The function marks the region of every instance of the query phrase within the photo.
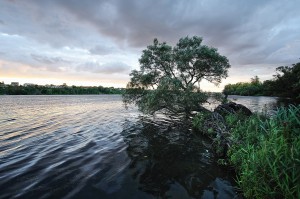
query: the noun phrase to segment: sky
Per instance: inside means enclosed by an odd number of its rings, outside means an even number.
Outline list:
[[[138,60],[146,46],[152,44],[154,38],[173,46],[183,37],[196,35],[203,37],[203,44],[217,48],[219,53],[227,57],[231,65],[228,78],[223,80],[221,84],[217,87],[207,82],[201,82],[201,88],[206,91],[221,91],[225,84],[248,81],[257,74],[261,80],[271,79],[276,67],[299,62],[300,54],[300,0],[195,0],[191,1],[183,0],[23,0],[0,0],[0,80],[8,84],[16,81],[21,83],[50,84],[60,84],[65,83],[69,85],[125,87],[130,78],[129,74],[131,70],[140,68]]]

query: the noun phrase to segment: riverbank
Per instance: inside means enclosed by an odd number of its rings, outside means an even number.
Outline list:
[[[218,128],[207,128],[207,126],[200,124],[207,124],[210,116],[201,114],[194,118],[193,124],[196,129],[209,137],[213,139],[213,147],[217,156],[220,158],[220,163],[233,165],[238,175],[237,182],[242,190],[245,198],[300,198],[300,192],[299,180],[300,174],[300,136],[299,132],[300,126],[300,106],[295,106],[291,105],[286,108],[280,108],[272,117],[256,113],[249,116],[240,112],[225,114],[223,119],[218,119],[213,123]],[[219,129],[222,133],[216,133],[214,129]]]

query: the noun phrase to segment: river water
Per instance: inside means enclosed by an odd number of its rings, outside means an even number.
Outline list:
[[[281,106],[286,106],[293,103],[291,100],[282,98],[275,97],[261,96],[247,96],[229,95],[227,100],[244,105],[248,108],[253,112],[266,113],[264,114],[270,115],[274,114],[275,111],[276,113],[277,108]],[[221,103],[219,103],[213,100],[210,100],[211,104],[205,104],[204,107],[212,111]]]
[[[204,138],[195,137],[191,130],[178,123],[171,122],[163,118],[151,118],[143,117],[134,106],[125,110],[119,95],[97,95],[93,96],[0,96],[0,198],[126,198],[232,198],[237,197],[234,172],[217,164],[210,149],[210,141]]]

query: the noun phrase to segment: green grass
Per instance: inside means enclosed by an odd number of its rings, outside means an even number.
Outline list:
[[[242,118],[232,115],[226,117],[226,122],[231,129],[231,147],[228,153],[230,163],[235,166],[238,174],[238,184],[241,187],[246,198],[300,198],[300,106],[290,106],[287,108],[280,108],[275,115],[269,118],[255,114],[248,118]]]

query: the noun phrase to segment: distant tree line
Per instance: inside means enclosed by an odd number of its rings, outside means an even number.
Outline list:
[[[70,86],[46,86],[34,85],[22,86],[6,85],[2,83],[0,86],[0,95],[76,95],[97,94],[122,94],[124,89],[120,88],[109,87],[97,86],[92,87]]]
[[[226,85],[223,91],[224,95],[240,95],[251,96],[258,95],[271,96],[286,97],[298,100],[300,100],[300,62],[289,66],[281,66],[276,69],[276,74],[273,79],[261,82],[257,76],[251,78],[251,82],[242,82],[234,84],[230,84]]]

